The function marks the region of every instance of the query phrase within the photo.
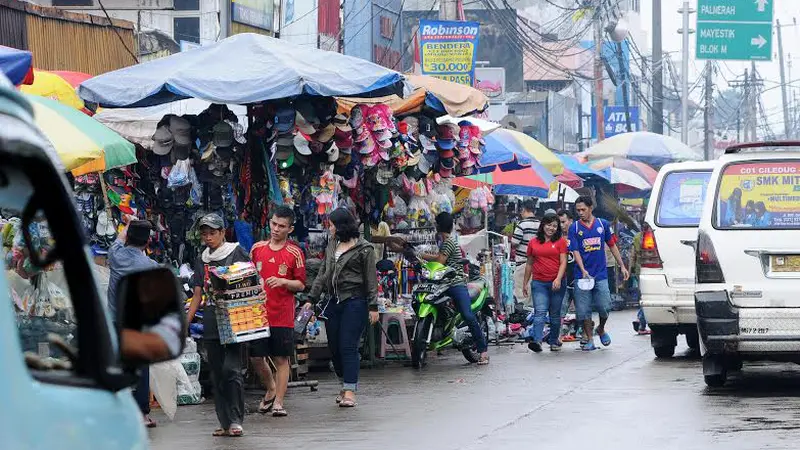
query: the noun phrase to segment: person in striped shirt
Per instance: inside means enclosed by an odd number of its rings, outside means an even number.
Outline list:
[[[534,216],[536,205],[535,201],[531,200],[527,200],[522,203],[522,207],[520,215],[521,219],[516,225],[511,242],[516,264],[514,275],[514,294],[517,300],[522,303],[527,305],[532,306],[532,300],[530,296],[525,296],[523,292],[525,269],[527,261],[527,248],[530,241],[536,236],[540,223]]]

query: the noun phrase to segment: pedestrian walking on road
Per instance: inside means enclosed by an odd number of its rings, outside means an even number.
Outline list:
[[[116,297],[119,281],[126,275],[159,266],[156,262],[148,257],[144,251],[148,244],[152,227],[149,221],[132,219],[130,215],[123,219],[128,221],[126,226],[109,249],[108,258],[110,271],[107,298],[110,313],[115,323],[117,318],[117,306]],[[149,367],[144,367],[141,371],[138,384],[134,392],[134,397],[140,409],[146,427],[153,428],[158,424],[150,417],[150,402]]]
[[[294,340],[295,294],[304,290],[306,281],[305,260],[301,249],[287,240],[294,228],[295,215],[291,208],[283,205],[275,209],[270,220],[270,239],[255,244],[251,250],[250,256],[263,281],[266,295],[266,306],[270,328],[270,337],[249,343],[251,365],[259,375],[267,391],[259,406],[259,412],[264,413],[272,412],[273,416],[280,417],[289,415],[284,407],[284,398],[287,391],[290,374],[290,358],[294,352]],[[276,367],[276,373],[274,378],[266,357],[271,357]]]
[[[527,296],[532,289],[534,310],[533,327],[533,342],[529,343],[529,348],[537,353],[542,351],[542,342],[545,319],[549,314],[550,328],[548,343],[551,351],[559,351],[561,347],[560,336],[562,303],[563,304],[566,285],[563,281],[567,265],[567,244],[562,235],[559,219],[555,212],[544,216],[537,232],[536,238],[530,241],[527,251],[527,263],[525,267],[523,291]]]
[[[319,302],[320,295],[325,292],[329,297],[320,316],[325,322],[329,349],[331,353],[335,372],[342,382],[342,388],[336,400],[340,407],[356,407],[356,393],[358,385],[360,364],[358,351],[361,338],[368,321],[373,325],[379,318],[377,299],[377,279],[375,253],[372,245],[360,237],[358,227],[352,214],[346,208],[339,208],[330,213],[330,241],[320,273],[314,281],[310,294],[312,300]],[[312,305],[308,303],[304,306],[309,309]]]
[[[530,304],[531,298],[523,292],[523,287],[528,285],[524,280],[527,258],[528,245],[535,237],[539,228],[540,222],[534,217],[536,204],[533,200],[527,200],[522,203],[521,214],[520,212],[521,219],[516,226],[511,240],[512,248],[515,252],[515,258],[516,266],[514,274],[514,294],[517,300],[525,304]]]
[[[621,268],[624,280],[628,280],[629,274],[616,245],[617,239],[608,221],[593,216],[593,201],[591,197],[581,196],[576,201],[576,209],[579,219],[570,227],[568,239],[580,274],[576,274],[576,285],[575,296],[577,320],[583,322],[583,329],[586,342],[583,346],[583,351],[591,351],[596,349],[593,338],[593,331],[598,335],[603,345],[608,347],[611,343],[611,336],[605,329],[611,307],[611,297],[608,281],[608,271],[606,266],[605,247],[609,247],[617,263]],[[593,308],[599,313],[599,326],[593,330],[592,315]]]
[[[198,225],[202,240],[207,246],[198,259],[195,265],[192,286],[194,291],[188,314],[188,323],[191,323],[205,295],[206,301],[203,312],[204,342],[213,384],[213,394],[216,412],[221,428],[214,431],[213,436],[243,436],[243,422],[245,410],[241,358],[241,344],[221,344],[216,316],[214,293],[210,285],[210,267],[229,266],[238,262],[250,262],[248,254],[238,243],[225,243],[225,230],[223,218],[216,214],[209,214],[200,219]]]

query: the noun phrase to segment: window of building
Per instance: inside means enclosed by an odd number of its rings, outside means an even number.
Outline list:
[[[179,11],[196,11],[200,9],[199,0],[174,0],[174,10]]]
[[[185,41],[192,42],[200,44],[200,17],[175,17],[173,21],[174,30],[173,31],[175,42]]]

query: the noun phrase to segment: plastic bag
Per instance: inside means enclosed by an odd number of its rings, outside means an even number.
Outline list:
[[[428,206],[422,197],[413,197],[408,204],[408,219],[414,223],[418,227],[425,227],[433,224],[433,216]]]
[[[186,160],[179,160],[172,168],[167,179],[167,188],[175,188],[185,186],[191,183],[190,178],[190,173],[191,167],[189,158]]]
[[[202,205],[203,193],[203,189],[202,185],[199,181],[194,168],[190,166],[189,173],[189,181],[192,185],[190,193],[190,198],[192,205]]]
[[[178,405],[178,380],[181,373],[185,380],[185,384],[191,384],[181,364],[178,360],[173,360],[151,365],[149,370],[150,374],[150,388],[162,409],[169,419],[173,421]]]

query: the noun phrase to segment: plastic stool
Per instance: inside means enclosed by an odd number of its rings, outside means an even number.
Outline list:
[[[383,313],[381,320],[381,326],[383,330],[381,333],[381,338],[380,357],[385,359],[387,351],[394,354],[405,354],[406,358],[411,358],[411,351],[405,323],[405,319],[403,314]],[[399,335],[402,341],[398,343],[389,342],[389,327],[394,324],[399,327],[400,331]]]

